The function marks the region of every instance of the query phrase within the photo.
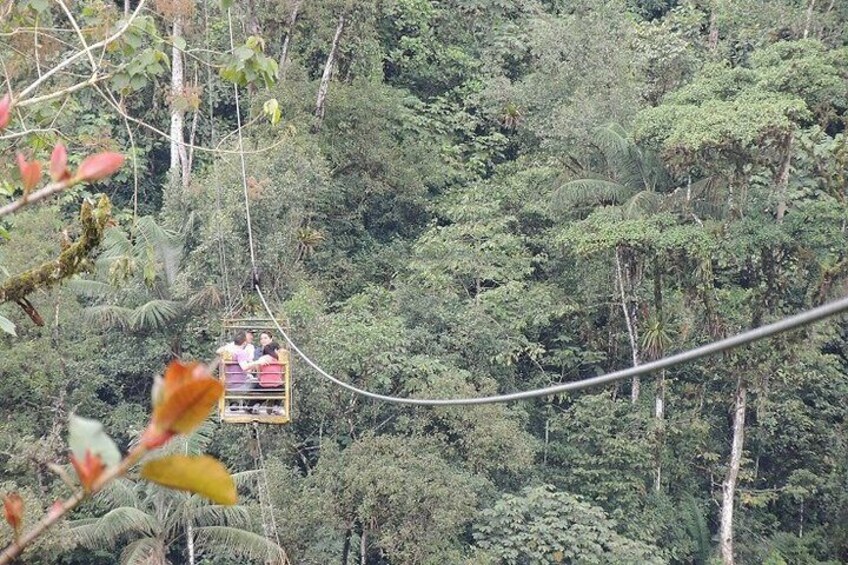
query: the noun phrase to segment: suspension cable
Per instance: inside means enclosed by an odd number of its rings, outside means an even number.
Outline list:
[[[240,103],[238,90],[238,86],[235,82],[233,86],[235,100],[238,132],[238,143],[245,203],[246,218],[247,222],[250,255],[252,270],[251,276],[255,284],[257,277],[257,268],[254,243],[252,231],[247,180],[242,131],[242,122],[240,112]],[[227,11],[230,43],[231,51],[235,51],[231,11],[228,7]]]
[[[727,338],[686,351],[644,364],[594,377],[547,387],[507,394],[481,397],[442,399],[425,399],[405,398],[383,395],[364,390],[336,378],[326,372],[302,352],[283,329],[272,312],[260,288],[256,286],[256,291],[276,328],[292,348],[304,361],[321,375],[337,385],[349,391],[372,399],[399,404],[426,406],[449,406],[500,403],[546,396],[603,385],[654,372],[699,359],[706,356],[732,349],[785,332],[805,326],[848,310],[848,296],[843,298],[783,319],[773,323],[746,331]]]
[[[269,518],[271,531],[273,534],[276,545],[276,549],[280,564],[285,564],[289,563],[286,555],[281,545],[277,526],[272,505],[270,499],[270,490],[265,463],[264,456],[261,445],[258,423],[254,420],[253,425],[257,448],[257,465],[261,471],[261,475],[259,487],[260,509],[262,513],[263,521],[263,526],[265,537],[269,538],[268,526],[266,519],[266,513]]]

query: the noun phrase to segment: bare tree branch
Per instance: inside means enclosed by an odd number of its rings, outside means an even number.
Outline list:
[[[90,45],[82,51],[80,51],[70,56],[55,67],[43,75],[20,93],[17,98],[18,101],[22,101],[40,86],[48,79],[61,70],[72,64],[82,57],[87,55],[90,56],[92,50],[103,47],[117,39],[127,31],[144,6],[146,0],[140,0],[134,12],[121,28],[113,34],[105,39]],[[23,103],[15,101],[14,104],[19,105]]]

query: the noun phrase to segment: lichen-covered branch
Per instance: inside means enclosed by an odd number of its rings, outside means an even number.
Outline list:
[[[101,196],[96,206],[86,200],[82,205],[80,215],[82,230],[80,237],[61,252],[57,258],[9,278],[0,287],[0,303],[13,302],[20,304],[28,304],[26,297],[37,289],[48,288],[78,273],[90,269],[92,263],[90,259],[91,254],[102,240],[104,232],[111,219],[111,204],[107,196]]]

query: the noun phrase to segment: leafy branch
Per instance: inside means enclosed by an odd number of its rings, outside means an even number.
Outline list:
[[[157,378],[153,390],[153,412],[149,423],[138,443],[121,459],[119,450],[97,421],[71,416],[69,439],[71,452],[69,459],[77,474],[79,485],[71,496],[63,501],[57,501],[33,528],[21,535],[24,507],[20,496],[13,492],[4,498],[5,518],[14,531],[14,541],[0,553],[0,565],[7,565],[19,556],[25,548],[82,502],[96,494],[114,480],[124,475],[148,453],[165,445],[176,435],[189,434],[204,421],[223,393],[223,385],[212,376],[208,368],[198,363],[184,364],[175,360],[166,369],[164,378]],[[220,504],[231,505],[237,502],[235,483],[222,463],[209,456],[169,455],[149,461],[142,467],[141,476],[150,481],[168,487],[200,494]],[[64,475],[63,479],[70,483],[70,478]]]

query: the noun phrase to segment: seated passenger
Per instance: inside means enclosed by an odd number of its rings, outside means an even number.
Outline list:
[[[251,360],[245,347],[247,341],[245,332],[240,332],[234,336],[233,342],[226,344],[217,350],[217,354],[221,356],[224,361],[226,386],[228,390],[239,389],[252,388],[252,384],[248,382],[247,371]]]
[[[257,360],[251,363],[248,363],[245,367],[246,370],[254,370],[259,367],[265,365],[278,361],[279,357],[278,351],[281,347],[275,342],[271,342],[264,346],[261,357]]]

